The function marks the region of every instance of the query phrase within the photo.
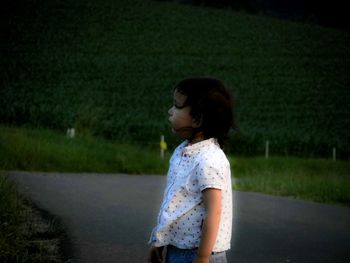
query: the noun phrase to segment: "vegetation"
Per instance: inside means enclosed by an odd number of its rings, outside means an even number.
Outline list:
[[[171,102],[171,91],[176,82],[191,75],[212,75],[222,79],[234,90],[237,98],[237,113],[240,129],[228,148],[229,152],[254,155],[263,151],[264,141],[268,138],[273,154],[328,157],[335,146],[339,158],[349,159],[350,153],[350,93],[348,87],[350,75],[350,34],[345,31],[251,15],[231,11],[147,0],[62,1],[46,0],[31,1],[16,0],[6,5],[0,17],[0,29],[5,36],[1,45],[2,57],[0,61],[0,118],[3,123],[55,129],[62,132],[71,127],[75,127],[78,133],[85,133],[119,141],[137,143],[146,146],[157,144],[160,134],[164,134],[171,147],[177,142],[170,135],[167,123],[167,110]]]
[[[6,139],[1,141],[0,148],[0,155],[5,157],[0,159],[0,169],[7,170],[74,172],[98,172],[139,174],[138,173],[165,175],[168,167],[168,156],[164,161],[160,157],[158,146],[150,147],[144,147],[133,145],[126,145],[110,142],[89,136],[79,136],[73,139],[69,139],[63,134],[47,130],[33,130],[5,127],[0,127],[0,137]],[[335,161],[323,159],[304,159],[288,157],[272,157],[267,160],[263,158],[230,157],[234,176],[234,189],[244,191],[252,191],[284,196],[289,196],[326,203],[334,203],[350,205],[350,163],[346,161]]]
[[[289,158],[273,157],[267,160],[263,158],[232,158],[231,161],[233,168],[234,175],[235,189],[245,191],[261,192],[274,195],[287,196],[324,203],[336,203],[350,206],[350,163],[345,161],[335,161],[323,159],[311,159]]]
[[[0,127],[0,154],[2,157],[0,160],[0,170],[48,171],[67,172],[99,172],[106,173],[113,172],[141,174],[139,173],[156,174],[162,174],[166,173],[167,163],[160,158],[158,147],[154,148],[150,147],[145,149],[139,146],[108,142],[102,139],[97,139],[90,136],[81,136],[71,139],[59,133],[44,129],[36,130],[5,127]]]
[[[4,263],[22,262],[31,263],[56,263],[65,262],[62,253],[62,242],[65,236],[63,227],[55,220],[43,217],[28,201],[18,194],[13,184],[7,180],[5,176],[0,173],[0,261]]]

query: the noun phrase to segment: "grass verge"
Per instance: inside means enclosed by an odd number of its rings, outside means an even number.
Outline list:
[[[273,157],[269,159],[261,158],[232,158],[231,161],[233,168],[235,177],[234,186],[237,190],[259,192],[275,195],[287,196],[324,203],[335,203],[350,206],[350,162],[344,161],[335,161],[323,159],[304,159],[292,157]]]
[[[0,174],[0,262],[7,263],[20,263],[24,262],[31,263],[54,263],[69,262],[64,254],[63,250],[65,246],[63,242],[67,241],[64,229],[58,219],[44,213],[27,200],[18,194],[14,185],[4,176]]]
[[[165,161],[160,158],[157,145],[147,148],[136,145],[114,143],[90,136],[79,136],[73,139],[68,138],[62,134],[49,130],[37,130],[0,126],[0,156],[4,156],[0,160],[0,170],[50,171],[61,172],[86,172],[148,174],[165,174],[168,166],[168,156]],[[260,192],[275,195],[288,196],[325,203],[336,203],[350,206],[350,161],[335,161],[323,159],[307,159],[287,157],[272,157],[268,160],[261,158],[230,157],[235,180],[234,186],[235,190]]]
[[[37,130],[0,126],[0,156],[4,156],[0,160],[0,169],[5,170],[12,170],[62,172],[96,172],[107,173],[114,172],[139,174],[143,173],[150,174],[162,174],[166,173],[167,165],[167,161],[161,159],[157,147],[159,146],[145,148],[135,145],[109,142],[105,140],[95,138],[91,136],[78,136],[73,139],[68,138],[62,134],[49,130]]]

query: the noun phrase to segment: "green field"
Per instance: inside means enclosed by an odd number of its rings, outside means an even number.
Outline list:
[[[0,61],[1,82],[0,93],[0,122],[37,127],[43,127],[64,131],[69,127],[75,127],[79,133],[91,134],[118,141],[129,142],[145,145],[157,144],[161,133],[165,135],[170,145],[174,146],[176,142],[170,134],[167,122],[167,110],[171,103],[171,90],[176,83],[183,78],[194,75],[210,75],[223,79],[231,88],[237,96],[237,114],[240,130],[230,143],[229,152],[252,155],[262,153],[265,140],[270,140],[271,151],[275,154],[329,157],[333,147],[337,148],[338,157],[348,159],[350,155],[350,89],[350,36],[348,32],[314,25],[291,22],[260,16],[254,16],[232,11],[182,5],[178,3],[147,0],[62,1],[46,0],[31,1],[14,0],[1,17],[0,29],[5,35],[1,43],[2,57]]]

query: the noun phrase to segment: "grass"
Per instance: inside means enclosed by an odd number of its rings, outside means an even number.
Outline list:
[[[296,198],[324,203],[335,203],[350,206],[350,162],[346,161],[337,161],[322,159],[310,159],[273,157],[267,159],[262,158],[235,158],[231,159],[235,179],[235,183],[234,187],[238,190],[260,192],[274,195],[295,197]]]
[[[96,172],[107,173],[111,172],[130,173],[138,174],[142,173],[153,174],[164,174],[167,168],[167,164],[166,160],[161,160],[157,145],[154,147],[145,148],[135,145],[114,143],[101,139],[97,139],[87,135],[83,136],[78,136],[73,139],[67,138],[64,134],[48,130],[36,130],[6,127],[2,126],[0,129],[0,154],[2,157],[0,160],[0,169],[7,170],[44,171],[71,172]]]
[[[48,218],[44,218],[31,204],[18,193],[14,185],[8,181],[6,177],[0,174],[0,258],[0,262],[5,263],[60,263],[65,261],[61,248],[61,242],[64,236],[64,231],[60,224],[56,221]]]
[[[158,146],[148,147],[126,144],[121,144],[90,136],[78,136],[73,139],[67,138],[64,134],[49,130],[41,129],[34,130],[15,127],[0,126],[0,155],[4,157],[0,159],[0,170],[9,170],[75,172],[125,173],[134,174],[166,174],[169,155],[164,161],[160,157]],[[350,205],[350,161],[335,161],[324,159],[307,159],[288,157],[272,157],[267,160],[263,158],[243,157],[230,157],[235,180],[234,188],[243,191],[252,191],[284,196],[288,196],[325,203],[334,203]]]

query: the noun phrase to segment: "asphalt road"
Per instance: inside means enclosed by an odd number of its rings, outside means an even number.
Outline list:
[[[143,176],[115,174],[77,174],[9,172],[9,178],[13,180],[18,184],[19,190],[31,199],[40,207],[61,218],[67,227],[75,253],[74,262],[91,263],[139,263],[146,262],[148,247],[147,242],[152,228],[156,221],[156,217],[160,204],[165,183],[165,176]],[[228,254],[229,262],[236,263],[346,263],[350,262],[350,208],[320,204],[254,193],[234,192],[234,222],[232,248]]]

